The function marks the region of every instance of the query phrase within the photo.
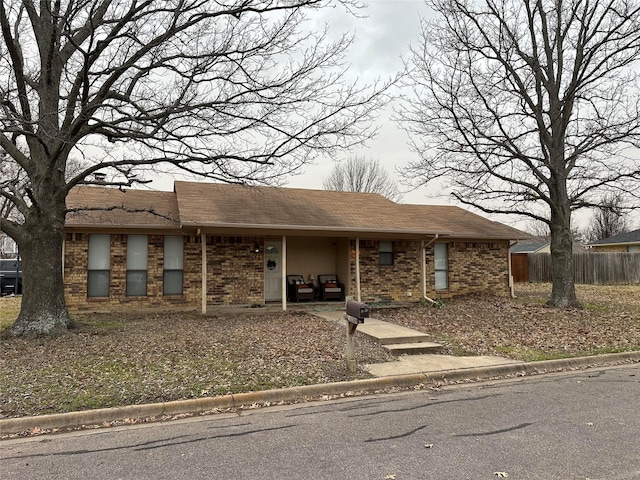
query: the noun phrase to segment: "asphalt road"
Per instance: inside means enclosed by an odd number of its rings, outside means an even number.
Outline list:
[[[247,411],[165,423],[0,441],[1,479],[279,479],[499,479],[640,479],[640,365],[614,367],[488,383],[448,387],[435,391],[407,392],[336,401]]]

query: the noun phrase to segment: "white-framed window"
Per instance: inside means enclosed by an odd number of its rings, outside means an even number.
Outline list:
[[[393,265],[394,261],[393,248],[393,242],[389,241],[380,241],[379,246],[379,251],[380,265]]]
[[[126,296],[147,296],[147,275],[148,253],[148,239],[147,235],[127,235],[127,263],[126,286]]]
[[[435,279],[435,290],[448,290],[448,245],[445,243],[434,243],[434,257]]]
[[[183,294],[183,261],[184,244],[182,236],[164,236],[163,287],[163,295],[179,295]]]
[[[632,246],[628,246],[627,248],[627,252],[630,253],[640,253],[640,246],[636,245]]]
[[[87,297],[108,297],[110,285],[110,234],[89,234],[88,262]]]

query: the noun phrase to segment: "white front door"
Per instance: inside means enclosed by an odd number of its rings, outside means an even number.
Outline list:
[[[266,240],[265,243],[264,257],[265,287],[265,301],[271,301],[282,300],[282,244],[281,240],[273,241]]]

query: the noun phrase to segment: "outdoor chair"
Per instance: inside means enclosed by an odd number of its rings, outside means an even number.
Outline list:
[[[287,275],[287,300],[298,302],[304,300],[314,301],[315,291],[313,285],[309,285],[304,279],[303,275]]]
[[[320,297],[323,301],[330,300],[344,300],[345,288],[343,283],[339,283],[337,275],[333,274],[326,274],[324,275],[319,275],[318,280],[320,292]]]

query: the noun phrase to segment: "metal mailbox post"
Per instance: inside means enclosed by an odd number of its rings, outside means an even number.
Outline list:
[[[355,334],[358,325],[364,323],[364,318],[369,318],[370,308],[366,303],[360,302],[353,300],[347,300],[346,305],[346,314],[345,314],[347,329],[347,339],[346,362],[348,371],[355,373],[357,366],[357,362],[355,356]]]

